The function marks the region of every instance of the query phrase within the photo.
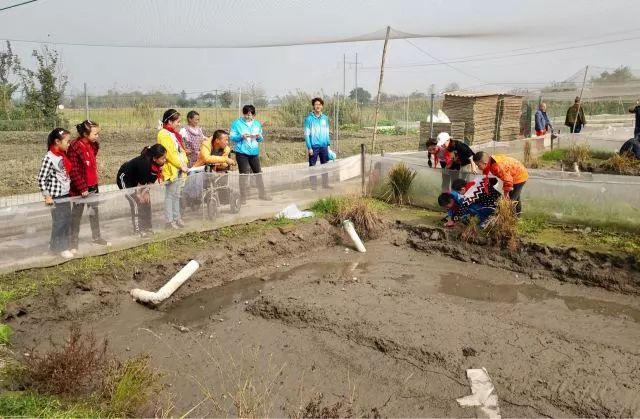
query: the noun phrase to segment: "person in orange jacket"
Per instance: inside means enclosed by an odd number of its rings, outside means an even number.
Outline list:
[[[526,168],[521,162],[514,158],[499,154],[491,155],[485,152],[477,152],[473,159],[476,164],[486,177],[492,174],[502,181],[504,196],[516,202],[516,213],[521,215],[522,209],[520,194],[529,176]]]

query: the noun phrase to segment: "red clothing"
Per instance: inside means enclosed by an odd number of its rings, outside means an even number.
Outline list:
[[[545,130],[536,130],[536,135],[539,136],[543,136],[545,135],[547,131]]]
[[[99,149],[99,143],[90,141],[86,138],[79,138],[72,141],[70,145],[67,153],[73,165],[70,175],[71,183],[70,196],[77,196],[87,191],[89,187],[98,185],[98,170],[96,157]]]

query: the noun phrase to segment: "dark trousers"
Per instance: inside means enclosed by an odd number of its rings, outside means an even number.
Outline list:
[[[324,147],[312,147],[313,154],[308,156],[309,166],[312,167],[316,165],[318,157],[322,166],[329,161],[328,151],[328,147]],[[312,189],[317,189],[317,176],[310,176],[310,184]],[[322,187],[328,187],[328,173],[322,173]]]
[[[130,207],[133,229],[134,234],[138,234],[146,231],[150,231],[152,227],[151,220],[151,206],[150,202],[139,202],[134,193],[132,194],[126,194],[125,196],[129,203]]]
[[[86,204],[81,201],[77,201],[72,204],[71,221],[70,242],[69,246],[73,249],[78,249],[78,240],[81,221],[85,206],[86,205],[89,209],[89,220],[92,233],[92,237],[94,240],[101,237],[100,229],[99,216],[98,203],[96,202]],[[98,186],[97,185],[87,188],[90,194],[99,193]]]
[[[132,189],[131,193],[124,194],[130,206],[131,216],[134,234],[138,234],[145,231],[150,231],[152,227],[151,218],[152,220],[151,204],[149,198],[149,202],[140,202],[136,196],[136,192]],[[125,189],[127,188],[125,175],[122,173],[118,173],[117,180],[117,184],[120,189]],[[148,190],[144,192],[148,196],[149,192]]]
[[[440,160],[440,165],[442,169],[442,175],[441,190],[444,194],[451,191],[451,185],[459,176],[459,171],[456,165],[452,165],[452,169],[446,169],[446,162]]]
[[[509,193],[509,198],[513,201],[517,201],[516,208],[515,206],[516,214],[520,215],[522,211],[521,198],[520,196],[523,188],[526,182],[521,182],[523,183],[515,184],[514,183],[513,188]]]
[[[583,126],[583,124],[576,123],[575,126],[570,126],[570,132],[573,133],[580,133]]]
[[[248,190],[249,174],[255,174],[256,186],[257,186],[260,198],[266,196],[260,163],[259,156],[248,155],[241,153],[236,153],[236,158],[240,175],[239,187],[240,189],[240,194],[243,199],[246,199]]]
[[[71,221],[71,203],[68,201],[62,202],[58,202],[58,199],[67,198],[68,195],[56,197],[52,210],[51,208],[52,224],[52,228],[50,242],[50,250],[54,252],[61,252],[69,249],[69,240]]]

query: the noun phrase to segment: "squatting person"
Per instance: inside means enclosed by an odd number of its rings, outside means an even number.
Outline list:
[[[485,189],[489,188],[488,176],[492,174],[502,181],[502,186],[505,197],[517,202],[515,210],[518,215],[522,213],[521,194],[522,190],[528,178],[528,171],[521,162],[514,158],[503,155],[491,155],[482,151],[475,154],[474,160],[485,176]]]

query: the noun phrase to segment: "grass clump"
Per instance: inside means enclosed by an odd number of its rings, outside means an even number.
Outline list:
[[[43,395],[31,392],[7,392],[0,394],[0,414],[4,417],[18,417],[63,418],[96,418],[102,416],[100,411],[85,405],[76,403],[65,403],[56,397]]]
[[[410,204],[409,191],[417,173],[416,171],[412,170],[405,164],[401,162],[392,167],[387,176],[386,186],[387,190],[386,194],[387,200],[399,205]]]
[[[123,363],[113,361],[106,376],[105,387],[105,396],[108,401],[106,410],[110,416],[123,417],[134,416],[142,411],[153,394],[159,390],[159,381],[160,375],[149,366],[149,355],[143,354],[128,360]]]
[[[517,250],[518,246],[518,218],[515,211],[516,202],[502,196],[497,203],[495,213],[487,222],[486,229],[487,236],[491,242],[500,247],[513,251]]]
[[[333,225],[341,225],[343,221],[348,220],[352,222],[357,233],[362,240],[377,238],[383,229],[383,222],[380,213],[386,204],[371,198],[356,196],[348,197],[330,197],[319,199],[312,204],[311,209],[318,215],[324,215]]]
[[[616,153],[608,159],[601,163],[601,168],[610,171],[621,174],[632,175],[636,175],[640,174],[640,160],[634,159],[636,158],[628,153],[620,154]]]
[[[575,142],[572,142],[569,147],[566,154],[566,160],[570,163],[584,164],[591,156],[591,150],[589,144],[579,144]]]
[[[462,230],[460,234],[460,239],[464,242],[471,243],[476,241],[479,235],[480,231],[480,225],[478,217],[472,216],[468,218],[468,222],[464,225]]]
[[[12,334],[12,330],[9,325],[4,324],[0,324],[0,345],[5,345],[9,344],[11,339]]]
[[[92,333],[82,334],[77,326],[72,326],[68,336],[61,345],[51,341],[51,348],[43,354],[33,350],[25,354],[23,359],[4,368],[11,388],[21,390],[10,397],[0,397],[0,413],[21,416],[71,417],[85,416],[112,416],[119,417],[139,415],[159,389],[159,374],[149,367],[149,357],[144,354],[121,363],[110,356],[107,351],[107,340],[98,341]]]
[[[569,150],[563,149],[554,149],[556,150],[552,150],[544,152],[540,158],[544,161],[552,162],[550,161],[563,161],[567,159],[567,151]]]

